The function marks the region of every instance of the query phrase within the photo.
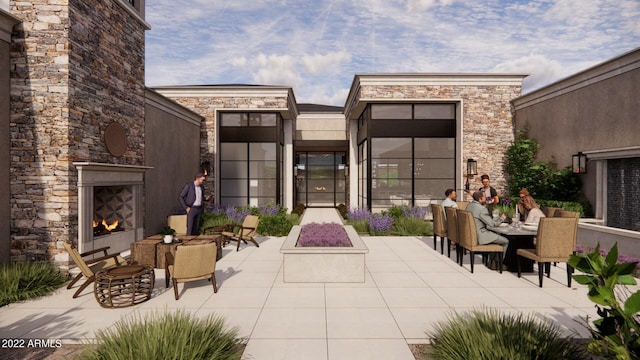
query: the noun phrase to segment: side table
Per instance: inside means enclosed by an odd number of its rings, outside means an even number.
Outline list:
[[[156,258],[157,257],[156,250],[157,244],[162,242],[162,235],[154,235],[149,237],[142,240],[131,243],[130,247],[131,251],[131,258],[132,262],[141,265],[149,265],[156,268]]]
[[[155,283],[155,275],[153,266],[133,265],[124,265],[103,270],[98,272],[94,283],[94,294],[96,299],[100,305],[105,308],[119,308],[131,306],[144,302],[151,298],[151,294]]]

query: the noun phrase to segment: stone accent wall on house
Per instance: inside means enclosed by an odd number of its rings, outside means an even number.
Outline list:
[[[513,122],[513,116],[514,112],[510,100],[520,95],[521,86],[503,85],[466,85],[441,85],[437,86],[421,85],[363,85],[360,89],[359,98],[372,102],[376,99],[404,102],[414,99],[421,101],[428,99],[435,101],[439,99],[447,101],[462,101],[463,152],[459,169],[466,169],[466,159],[471,158],[477,161],[479,175],[488,174],[491,178],[491,183],[501,195],[506,193],[506,177],[503,170],[506,149],[514,139]],[[480,177],[476,176],[472,181],[471,189],[481,187]]]
[[[36,0],[32,1],[11,2],[11,13],[24,21],[12,34],[11,74],[11,214],[12,260],[52,260],[61,265],[69,260],[61,249],[60,241],[77,241],[77,172],[72,162],[83,161],[144,165],[144,26],[114,1],[88,0],[51,1]],[[124,156],[116,158],[109,154],[104,144],[103,131],[111,121],[118,121],[127,131],[128,148]]]

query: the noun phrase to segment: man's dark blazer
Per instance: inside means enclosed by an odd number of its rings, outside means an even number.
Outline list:
[[[196,195],[195,186],[194,182],[188,182],[183,188],[180,194],[179,199],[181,205],[186,211],[186,208],[192,207],[192,206],[196,199]],[[203,200],[204,202],[204,188],[205,187],[201,186]]]

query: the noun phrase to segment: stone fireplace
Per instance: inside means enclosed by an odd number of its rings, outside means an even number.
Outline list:
[[[152,167],[85,162],[73,163],[78,171],[78,246],[79,252],[84,252],[109,245],[110,253],[128,251],[132,242],[142,239],[144,235],[142,219],[142,192],[144,181],[144,172]],[[117,220],[118,226],[112,230],[106,229],[110,225],[114,225]],[[100,227],[99,232],[94,228],[96,224]],[[106,226],[102,226],[104,220]]]

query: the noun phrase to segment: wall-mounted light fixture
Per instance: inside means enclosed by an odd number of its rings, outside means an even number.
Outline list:
[[[209,175],[210,171],[210,162],[206,160],[202,162],[200,168],[201,173],[205,175],[205,176]]]
[[[578,174],[583,174],[587,173],[587,163],[588,159],[586,155],[580,151],[576,154],[572,155],[572,165],[573,173]]]
[[[470,190],[470,186],[469,179],[470,178],[478,174],[477,171],[477,161],[476,161],[471,158],[470,157],[467,161],[466,179],[465,190]]]

